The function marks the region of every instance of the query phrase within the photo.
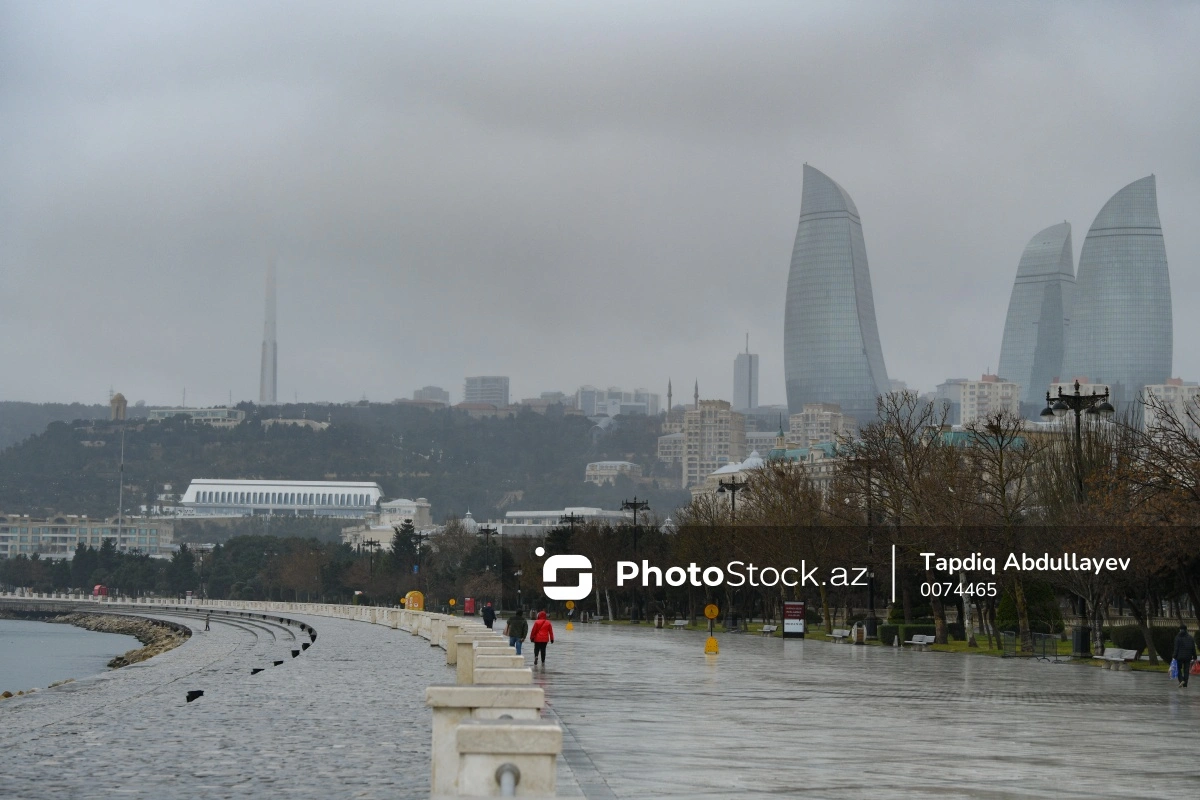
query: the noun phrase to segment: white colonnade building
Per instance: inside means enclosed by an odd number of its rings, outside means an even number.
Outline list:
[[[234,517],[260,515],[282,515],[350,518],[363,518],[374,510],[382,495],[381,487],[374,482],[235,480],[209,479],[194,479],[181,499],[181,505],[195,516]]]

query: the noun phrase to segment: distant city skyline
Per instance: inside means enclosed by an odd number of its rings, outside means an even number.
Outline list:
[[[784,402],[784,267],[793,246],[805,161],[818,166],[851,191],[864,222],[877,322],[887,374],[927,392],[949,377],[995,373],[1014,270],[1032,233],[1064,218],[1074,224],[1072,261],[1079,263],[1084,227],[1115,189],[1153,172],[1171,268],[1172,336],[1182,343],[1200,338],[1200,318],[1189,307],[1200,294],[1200,160],[1196,156],[1200,86],[1200,7],[1193,4],[1035,5],[788,4],[767,2],[751,15],[734,6],[547,6],[532,14],[356,4],[333,16],[311,6],[116,4],[117,14],[74,5],[6,3],[0,43],[5,56],[0,211],[5,310],[0,316],[0,363],[11,376],[0,400],[104,402],[109,386],[154,405],[217,405],[261,396],[264,264],[279,258],[276,402],[392,400],[431,384],[458,394],[467,375],[507,374],[516,399],[601,381],[663,393],[673,375],[678,396],[729,397],[731,360],[748,330],[760,362],[760,405]],[[1200,351],[1180,345],[1171,377],[1200,379]]]

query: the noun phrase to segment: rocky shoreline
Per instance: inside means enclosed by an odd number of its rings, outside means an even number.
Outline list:
[[[189,638],[189,634],[159,622],[135,617],[86,613],[71,613],[50,618],[44,621],[74,625],[91,631],[135,636],[144,647],[129,651],[112,659],[107,665],[111,670],[141,662],[177,647]]]
[[[107,665],[111,670],[141,662],[179,646],[189,638],[190,634],[183,626],[176,627],[164,622],[136,617],[85,612],[78,612],[65,614],[0,611],[0,618],[29,620],[52,623],[69,624],[92,631],[128,635],[137,638],[143,647],[129,651],[110,660]]]

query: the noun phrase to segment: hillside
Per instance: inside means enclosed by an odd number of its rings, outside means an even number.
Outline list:
[[[127,510],[152,501],[167,483],[180,494],[193,478],[373,480],[379,482],[386,497],[427,497],[438,520],[471,510],[477,519],[501,516],[505,508],[561,508],[570,504],[613,508],[634,493],[649,497],[653,510],[664,516],[689,498],[666,479],[658,484],[596,487],[583,481],[585,464],[596,459],[626,459],[642,464],[653,475],[658,424],[656,419],[630,417],[614,432],[593,443],[590,422],[581,417],[524,413],[512,418],[473,420],[462,412],[449,409],[434,411],[389,404],[346,406],[287,406],[269,409],[271,416],[328,420],[331,425],[324,431],[281,425],[263,428],[259,409],[246,403],[247,421],[231,429],[218,429],[177,418],[158,423],[132,419],[125,427],[125,494]],[[0,451],[0,511],[37,514],[53,511],[102,515],[115,513],[121,427],[109,422],[55,422],[43,432]]]
[[[43,432],[51,422],[69,422],[77,420],[107,419],[110,412],[108,406],[99,404],[89,405],[77,403],[47,403],[43,404],[2,400],[0,404],[0,448],[4,448]],[[131,406],[126,410],[129,418],[145,416],[145,408]]]

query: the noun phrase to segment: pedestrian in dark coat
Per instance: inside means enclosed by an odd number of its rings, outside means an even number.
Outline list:
[[[1187,687],[1191,665],[1196,656],[1196,644],[1192,636],[1188,634],[1186,627],[1181,624],[1179,632],[1175,638],[1173,658],[1177,662],[1179,686],[1183,688]]]

